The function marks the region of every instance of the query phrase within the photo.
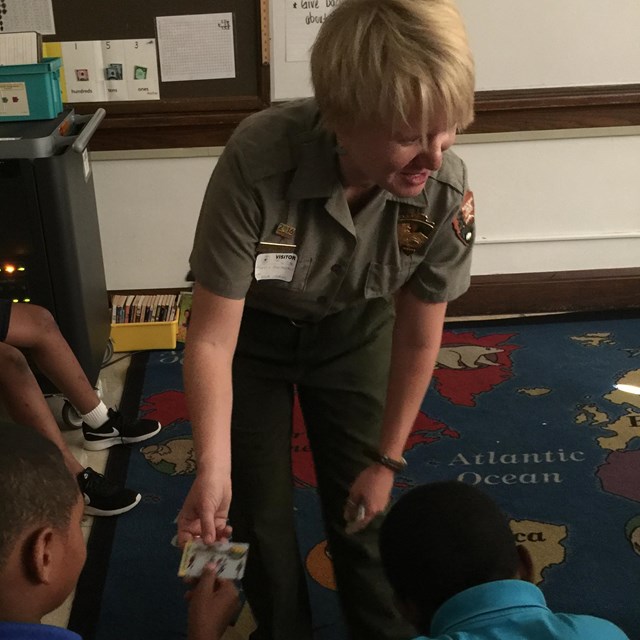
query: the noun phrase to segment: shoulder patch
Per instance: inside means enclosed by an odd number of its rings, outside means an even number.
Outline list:
[[[466,246],[470,245],[473,241],[475,234],[475,216],[474,197],[472,191],[467,191],[464,195],[460,209],[453,219],[452,224],[455,233],[459,240]]]

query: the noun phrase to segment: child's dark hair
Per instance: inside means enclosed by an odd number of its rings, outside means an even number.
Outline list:
[[[0,569],[7,559],[17,538],[28,527],[40,524],[61,528],[68,526],[72,510],[78,499],[79,488],[75,479],[65,464],[63,457],[56,445],[32,428],[0,421]]]
[[[412,603],[422,615],[420,633],[427,633],[433,614],[445,601],[465,589],[491,581],[515,578],[519,561],[514,537],[505,516],[493,500],[476,488],[457,481],[426,484],[410,490],[396,502],[383,522],[380,534],[380,548],[384,570],[399,600]]]

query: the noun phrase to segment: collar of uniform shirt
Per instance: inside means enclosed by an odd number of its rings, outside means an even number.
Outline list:
[[[291,140],[291,152],[293,157],[298,159],[296,170],[287,192],[287,200],[297,200],[313,198],[329,198],[340,184],[335,149],[335,137],[330,132],[319,128]]]
[[[287,200],[297,200],[317,198],[331,198],[341,186],[335,150],[335,137],[327,131],[321,129],[300,137],[292,143],[299,161],[296,171],[287,191]],[[415,197],[398,197],[386,191],[386,200],[408,204],[421,208],[428,207],[427,195],[423,192]]]

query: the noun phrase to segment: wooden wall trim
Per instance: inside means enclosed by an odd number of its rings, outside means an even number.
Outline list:
[[[476,117],[474,122],[464,133],[484,133],[628,126],[640,125],[640,84],[485,91],[476,93]],[[144,115],[136,107],[137,103],[94,103],[73,105],[78,113],[92,113],[100,105],[107,110],[107,117],[92,139],[91,149],[95,151],[159,148],[179,148],[224,146],[232,132],[240,121],[250,114],[268,106],[268,101],[255,97],[235,98],[235,109],[222,99],[205,104],[186,100],[183,105],[171,101],[155,104],[146,103]],[[268,68],[265,64],[262,69],[261,87],[263,92],[269,87]]]
[[[614,85],[583,87],[572,87],[476,92],[476,117],[474,122],[464,133],[490,133],[539,130],[590,128],[597,127],[635,126],[640,124],[640,85]]]
[[[91,151],[193,148],[202,147],[224,147],[241,120],[260,109],[255,108],[245,110],[209,112],[205,111],[181,114],[172,113],[164,114],[155,113],[140,117],[129,114],[108,115],[91,139]]]
[[[632,309],[640,309],[640,268],[595,270],[473,276],[469,290],[457,300],[449,304],[447,315],[453,317],[462,316],[589,311]]]
[[[473,276],[470,288],[463,296],[448,305],[447,317],[514,314],[638,309],[640,314],[640,268],[595,270]],[[111,290],[109,294],[156,294],[177,293],[183,289]]]
[[[103,122],[92,138],[91,151],[185,148],[224,146],[239,123],[249,115],[269,106],[270,78],[268,65],[260,64],[259,75],[259,95],[192,99],[170,99],[158,101],[107,103],[85,103],[69,105],[82,114],[94,113],[98,107],[104,108],[107,114]]]

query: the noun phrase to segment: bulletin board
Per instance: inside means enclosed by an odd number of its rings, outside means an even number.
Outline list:
[[[476,118],[468,133],[479,133],[640,125],[640,2],[636,0],[616,0],[614,11],[609,0],[458,0],[475,54],[477,70]],[[308,64],[301,52],[312,43],[312,25],[296,30],[295,22],[330,11],[338,0],[89,0],[52,0],[57,34],[44,37],[49,41],[66,41],[157,38],[156,18],[162,16],[193,15],[232,12],[234,24],[236,74],[234,78],[159,83],[160,100],[70,104],[78,113],[92,113],[101,105],[108,115],[92,139],[92,150],[223,146],[241,119],[277,101],[311,95]],[[287,54],[293,37],[297,55]]]
[[[160,100],[72,103],[68,105],[80,113],[93,113],[98,106],[106,108],[107,116],[92,141],[92,150],[204,146],[217,146],[225,143],[230,133],[245,116],[269,105],[268,0],[90,0],[52,0],[56,33],[45,37],[47,42],[65,42],[99,40],[157,39],[156,18],[163,16],[183,16],[232,12],[235,64],[235,77],[171,82],[159,81]]]

